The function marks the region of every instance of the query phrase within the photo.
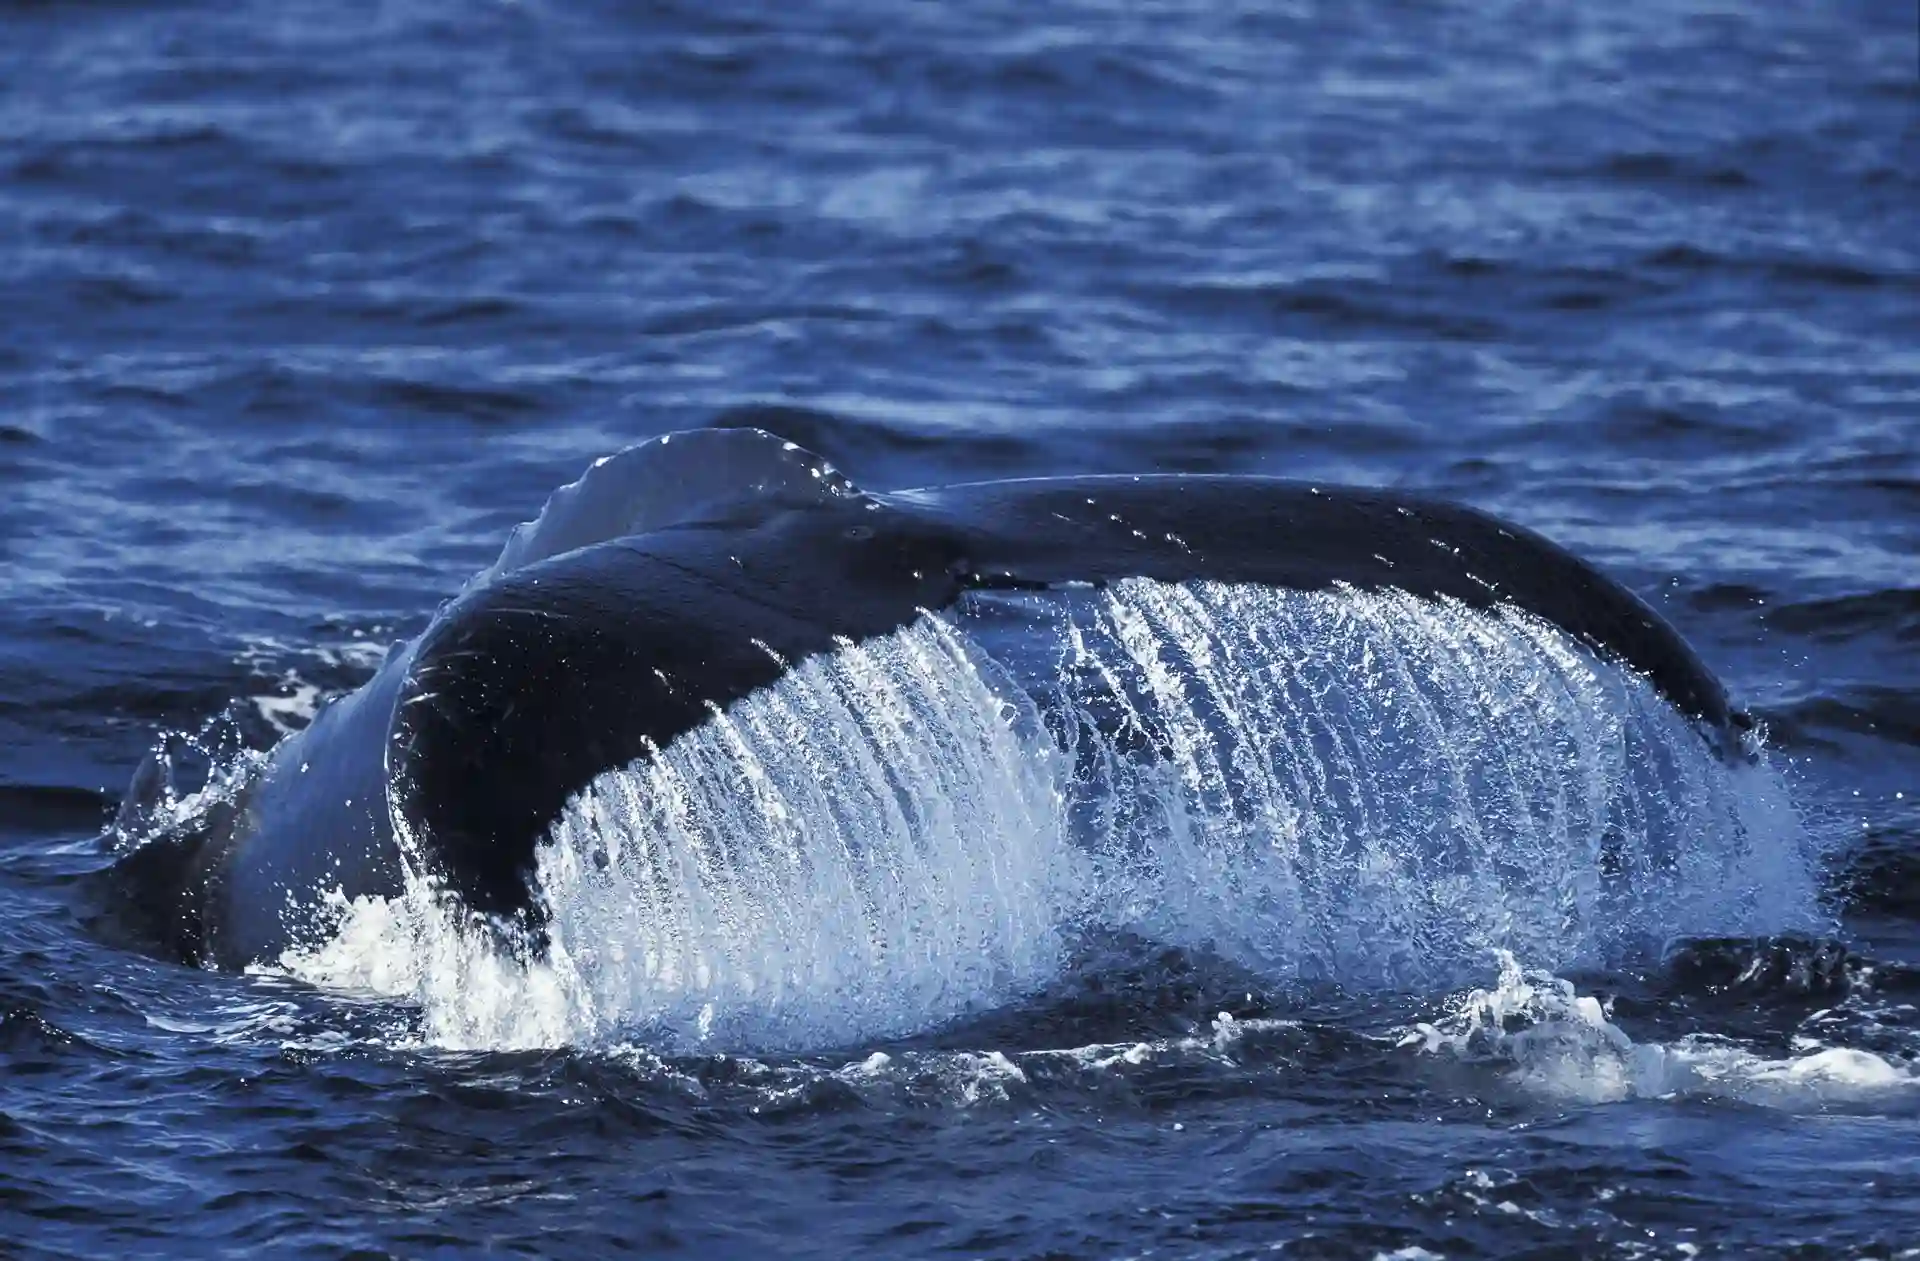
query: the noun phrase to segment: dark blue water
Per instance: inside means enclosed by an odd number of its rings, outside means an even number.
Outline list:
[[[876,4],[37,4],[0,5],[0,1164],[0,1253],[11,1255],[1387,1256],[1890,1256],[1920,1245],[1920,99],[1920,17],[1911,0],[1807,4]],[[1246,470],[1421,489],[1499,511],[1593,558],[1658,605],[1760,718],[1816,860],[1822,896],[1778,931],[1530,978],[1492,958],[1459,984],[1397,992],[1269,970],[1149,939],[1104,941],[1036,993],[953,1025],[784,1052],[508,1037],[505,1016],[447,1037],[429,1003],[275,968],[219,976],[151,957],[98,931],[85,880],[130,772],[164,732],[194,732],[236,700],[255,724],[297,725],[491,559],[509,529],[597,456],[670,429],[762,424],[879,488],[1041,472]]]

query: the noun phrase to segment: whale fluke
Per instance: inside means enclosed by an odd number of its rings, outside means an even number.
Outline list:
[[[218,873],[177,883],[193,901],[173,917],[205,920],[205,931],[178,933],[219,962],[246,962],[285,947],[289,924],[328,892],[389,894],[402,880],[403,855],[471,912],[539,931],[534,873],[539,846],[570,800],[603,773],[646,759],[808,659],[899,630],[981,592],[1113,585],[1129,579],[1250,585],[1298,591],[1390,589],[1481,610],[1511,606],[1552,624],[1597,655],[1641,674],[1725,756],[1738,751],[1747,721],[1682,637],[1634,593],[1547,538],[1471,508],[1392,491],[1219,474],[1021,479],[869,494],[812,453],[759,430],[709,430],[657,439],[601,461],[551,499],[411,644],[397,646],[374,680],[278,748],[210,851]]]

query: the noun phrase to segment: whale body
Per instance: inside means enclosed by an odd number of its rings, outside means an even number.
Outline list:
[[[208,966],[237,966],[274,957],[298,938],[328,897],[396,896],[410,877],[430,881],[463,911],[537,941],[542,913],[534,878],[539,846],[568,804],[602,773],[647,759],[806,660],[892,633],[981,593],[1083,590],[1135,579],[1240,584],[1294,591],[1390,591],[1479,610],[1515,608],[1555,626],[1598,658],[1640,674],[1725,757],[1751,723],[1680,635],[1631,591],[1547,538],[1472,508],[1397,492],[1232,475],[1085,476],[972,483],[886,493],[865,492],[814,454],[760,430],[704,430],[665,436],[601,460],[512,535],[497,562],[471,580],[416,639],[394,647],[375,677],[278,745],[255,775],[172,836],[152,839],[120,862],[118,888],[145,908],[144,935],[172,955]]]

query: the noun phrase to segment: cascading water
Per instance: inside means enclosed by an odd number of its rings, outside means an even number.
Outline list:
[[[541,852],[538,881],[550,916],[550,950],[538,963],[503,958],[490,938],[450,926],[425,892],[348,908],[338,935],[285,961],[307,979],[415,997],[436,1043],[489,1046],[638,1040],[669,1049],[810,1049],[910,1033],[1008,1002],[1047,983],[1086,936],[1119,931],[1221,955],[1264,976],[1396,989],[1447,986],[1483,975],[1495,950],[1550,969],[1600,964],[1679,936],[1778,932],[1820,924],[1813,849],[1764,756],[1728,764],[1640,677],[1598,660],[1553,626],[1514,610],[1486,613],[1398,594],[1129,581],[1108,589],[979,597],[950,616],[927,615],[902,632],[807,661],[636,765],[602,775],[572,801]]]
[[[1106,912],[1166,940],[1210,946],[1269,972],[1355,984],[1416,987],[1451,982],[1501,948],[1551,967],[1594,963],[1674,934],[1763,932],[1806,917],[1817,898],[1804,835],[1771,769],[1727,765],[1642,678],[1596,660],[1550,624],[1510,608],[1492,615],[1394,592],[1291,592],[1252,587],[1128,583],[1069,614],[1059,687],[1078,770],[1067,791],[1121,899]]]
[[[1045,980],[1059,966],[1063,906],[1073,886],[1073,852],[1059,843],[1056,770],[1046,750],[1016,732],[1019,692],[991,683],[992,672],[951,625],[930,617],[896,636],[804,663],[780,685],[749,697],[641,766],[603,776],[573,802],[556,827],[541,866],[555,950],[576,973],[593,1019],[603,1025],[657,1027],[672,1041],[690,1029],[725,1044],[898,1034],[1012,996]]]

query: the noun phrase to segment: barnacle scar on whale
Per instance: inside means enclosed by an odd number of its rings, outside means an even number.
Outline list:
[[[1255,476],[1167,475],[1020,479],[870,494],[809,452],[756,429],[671,434],[607,457],[552,496],[538,519],[515,530],[497,561],[441,609],[420,637],[396,646],[374,678],[281,743],[226,801],[121,860],[155,945],[187,960],[228,967],[274,957],[302,936],[329,897],[396,896],[409,880],[431,881],[454,905],[539,941],[543,912],[535,875],[540,847],[569,805],[602,774],[646,761],[810,660],[845,651],[997,598],[1070,602],[1132,582],[1367,598],[1383,593],[1490,618],[1519,615],[1552,629],[1579,655],[1642,680],[1722,758],[1738,754],[1748,722],[1683,638],[1632,592],[1548,539],[1471,508],[1386,490],[1326,486]],[[1351,670],[1345,660],[1317,660],[1310,642],[1279,652],[1256,634],[1231,665],[1261,687],[1282,672]],[[1408,703],[1435,704],[1409,676]],[[1025,703],[1045,706],[1058,689],[1037,688]],[[1152,759],[1154,740],[1143,737],[1132,755]]]

